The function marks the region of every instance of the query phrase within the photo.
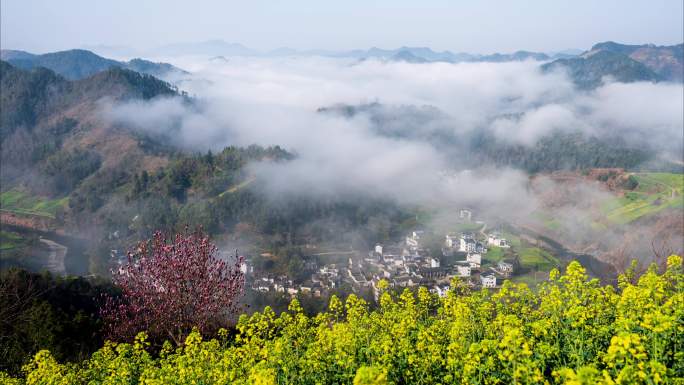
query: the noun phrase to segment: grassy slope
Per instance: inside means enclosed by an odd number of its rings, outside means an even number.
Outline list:
[[[511,233],[505,232],[502,234],[509,242],[512,248],[502,248],[494,246],[489,247],[487,253],[484,258],[483,264],[487,266],[493,266],[499,261],[510,258],[514,255],[518,256],[521,266],[527,273],[514,275],[511,280],[515,282],[524,282],[530,284],[535,284],[544,280],[548,279],[548,272],[554,268],[559,268],[563,265],[560,260],[549,252],[543,249],[530,244],[526,241]]]
[[[666,209],[671,208],[684,207],[684,174],[660,173],[638,173],[634,175],[639,183],[638,187],[634,191],[625,193],[625,196],[605,203],[602,208],[603,212],[610,223],[622,224],[631,222],[644,216],[654,214]]]
[[[684,174],[666,173],[633,173],[639,184],[634,191],[626,191],[623,197],[615,197],[599,203],[600,209],[594,221],[587,222],[585,226],[590,227],[596,231],[601,231],[615,225],[628,224],[640,218],[671,209],[684,209]],[[563,224],[547,212],[538,211],[532,215],[551,231],[563,231]]]
[[[15,232],[5,231],[0,231],[0,251],[4,251],[9,250],[25,247],[27,244],[27,240],[19,234]]]
[[[517,251],[520,258],[520,262],[523,267],[539,271],[549,271],[553,268],[561,266],[560,260],[549,253],[549,252],[538,247],[524,247]]]
[[[496,246],[490,246],[486,254],[483,258],[484,258],[483,264],[488,265],[493,265],[498,262],[504,259],[504,249]]]
[[[68,198],[55,199],[53,200],[30,195],[19,189],[13,189],[0,193],[0,209],[17,214],[32,215],[54,218],[58,209],[64,207],[68,204]]]

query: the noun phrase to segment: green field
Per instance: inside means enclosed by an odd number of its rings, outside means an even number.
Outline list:
[[[509,232],[504,231],[501,236],[507,239],[508,243],[512,248],[517,249],[521,247],[522,243],[521,238]]]
[[[500,247],[494,246],[489,246],[487,253],[483,257],[483,264],[488,264],[492,265],[504,259],[504,249]]]
[[[666,173],[633,173],[632,175],[638,183],[637,187],[631,191],[626,191],[622,197],[615,196],[600,202],[595,202],[597,205],[596,214],[591,221],[587,218],[586,225],[596,231],[603,231],[615,225],[627,224],[643,217],[655,214],[667,210],[684,208],[684,174]],[[555,232],[563,232],[563,223],[549,213],[542,211],[537,211],[532,216],[546,228]]]
[[[31,263],[31,266],[39,266],[40,261],[29,254],[26,251],[37,245],[38,237],[28,236],[14,231],[0,230],[0,264],[4,266],[6,264],[12,265],[20,260],[23,266],[27,266]]]
[[[68,202],[68,198],[54,199],[49,199],[31,195],[19,189],[13,189],[0,193],[0,209],[17,214],[32,215],[54,218],[59,208],[67,207]]]
[[[543,223],[545,227],[551,230],[556,231],[562,229],[562,223],[558,220],[547,213],[539,211],[536,211],[531,215],[536,219],[542,223]]]
[[[603,203],[601,208],[609,223],[623,224],[629,223],[644,216],[651,215],[670,208],[679,208],[684,207],[684,174],[662,173],[633,173],[639,184],[633,191],[625,192],[624,197],[616,198]]]
[[[15,249],[23,247],[27,245],[27,240],[19,234],[14,232],[4,231],[0,231],[0,250],[4,251],[9,250]]]
[[[536,271],[549,271],[554,268],[561,266],[560,260],[547,251],[537,247],[527,247],[516,250],[519,257],[521,265],[526,268]]]
[[[549,277],[549,272],[545,271],[534,271],[521,275],[517,275],[510,278],[511,281],[517,283],[523,283],[527,284],[531,288],[536,288],[536,285],[543,281],[547,281]]]
[[[562,264],[560,260],[548,251],[532,245],[519,237],[507,232],[503,232],[502,236],[506,238],[511,246],[511,248],[503,248],[494,246],[490,246],[487,253],[483,257],[483,265],[493,265],[502,260],[511,260],[512,256],[517,256],[520,264],[524,271],[529,271],[530,273],[520,276],[516,276],[514,280],[518,281],[533,282],[528,278],[523,278],[536,271],[538,280],[547,279],[547,272],[554,268],[560,267]]]

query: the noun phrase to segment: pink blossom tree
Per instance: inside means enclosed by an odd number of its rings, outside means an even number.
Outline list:
[[[225,323],[237,309],[239,296],[243,293],[244,276],[240,269],[242,258],[236,255],[234,261],[227,262],[217,257],[217,248],[201,230],[189,233],[186,228],[185,233],[178,234],[170,240],[162,232],[156,232],[152,239],[139,243],[135,251],[128,253],[128,262],[113,273],[113,283],[122,291],[118,297],[108,296],[101,311],[109,338],[118,340],[129,339],[141,331],[146,331],[151,338],[158,340],[171,339],[178,345],[194,326],[206,334]]]

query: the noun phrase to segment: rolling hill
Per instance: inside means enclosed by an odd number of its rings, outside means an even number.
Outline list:
[[[142,141],[137,134],[112,124],[101,116],[103,101],[145,100],[160,97],[175,97],[179,95],[173,86],[154,77],[118,67],[112,67],[87,78],[71,81],[43,67],[30,70],[24,70],[0,60],[0,85],[3,91],[0,97],[0,107],[3,111],[0,122],[2,157],[2,179],[4,188],[20,181],[42,186],[45,193],[56,193],[70,190],[82,179],[104,167],[112,168],[125,161],[134,170],[139,164],[159,161],[156,156],[146,154],[141,145]]]
[[[610,77],[619,82],[655,81],[668,81],[681,82],[684,77],[684,44],[669,46],[656,46],[652,44],[638,45],[628,45],[611,42],[597,43],[588,51],[578,57],[558,59],[549,63],[542,65],[542,70],[546,72],[558,70],[566,70],[578,87],[585,89],[594,88],[602,84],[604,77]]]
[[[36,55],[24,51],[8,50],[2,50],[0,58],[16,67],[24,69],[31,69],[39,67],[43,67],[51,70],[67,79],[72,80],[84,79],[97,73],[113,68],[120,68],[127,69],[157,77],[167,77],[174,74],[180,75],[186,72],[167,63],[157,63],[138,58],[127,62],[118,61],[102,57],[90,51],[78,49]]]
[[[617,53],[628,56],[632,59],[641,63],[660,76],[663,80],[677,81],[681,82],[684,78],[684,44],[673,45],[669,46],[657,46],[653,44],[633,45],[628,45],[611,42],[605,42],[594,45],[589,52],[604,51]]]
[[[560,59],[543,65],[541,71],[548,72],[559,70],[566,70],[570,77],[579,88],[586,89],[591,89],[597,87],[602,84],[605,77],[613,78],[616,81],[626,83],[640,81],[650,81],[654,82],[662,79],[658,75],[643,64],[636,61],[625,55],[609,51],[600,50],[587,53],[577,58]]]

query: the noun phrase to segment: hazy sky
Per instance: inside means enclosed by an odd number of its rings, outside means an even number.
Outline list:
[[[373,46],[393,48],[403,45],[420,46],[477,53],[508,52],[520,49],[546,51],[574,48],[586,49],[596,42],[610,40],[628,43],[674,44],[684,41],[684,13],[683,0],[599,0],[457,1],[428,0],[416,1],[394,0],[347,0],[334,2],[317,0],[287,1],[248,0],[234,1],[204,0],[185,1],[171,0],[128,0],[106,1],[82,0],[1,0],[1,47],[41,52],[92,45],[120,45],[143,49],[171,43],[221,39],[264,50],[285,46],[301,49],[321,48],[336,49],[367,48]]]

